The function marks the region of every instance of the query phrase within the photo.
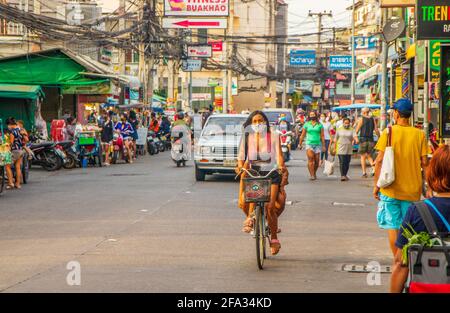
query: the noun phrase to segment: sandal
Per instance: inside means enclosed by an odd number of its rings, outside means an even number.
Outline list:
[[[6,188],[6,190],[11,190],[15,188],[15,186],[13,185],[7,185]]]
[[[271,239],[270,243],[271,253],[273,255],[277,255],[279,252],[281,248],[281,245],[279,240],[277,239]]]
[[[244,222],[242,231],[246,233],[251,233],[253,230],[253,218],[249,217],[244,221]]]

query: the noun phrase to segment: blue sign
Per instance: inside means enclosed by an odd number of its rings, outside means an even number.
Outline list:
[[[352,56],[339,55],[337,56],[330,56],[329,61],[329,69],[332,70],[347,70],[352,69]],[[355,62],[356,64],[356,59]]]
[[[316,65],[316,51],[314,50],[291,50],[290,55],[290,64],[291,66],[302,67],[315,67]]]
[[[378,45],[378,40],[380,39],[376,36],[365,37],[363,36],[355,36],[355,49],[358,50],[371,50],[375,49]]]

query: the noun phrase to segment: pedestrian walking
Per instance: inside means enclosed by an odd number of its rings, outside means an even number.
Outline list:
[[[349,118],[343,118],[343,126],[336,130],[336,135],[334,141],[336,147],[336,153],[338,156],[340,165],[341,181],[349,181],[348,173],[350,165],[353,152],[353,146],[356,141],[357,144],[358,139],[354,130],[351,126],[351,122]]]
[[[438,232],[447,233],[450,231],[450,174],[450,146],[446,145],[436,150],[427,169],[426,178],[430,190],[434,193],[433,197],[425,201],[425,203],[429,209],[437,228]],[[408,239],[404,236],[405,230],[413,231],[417,233],[427,232],[427,228],[415,204],[409,207],[402,224],[402,230],[399,234],[395,243],[396,251],[394,264],[391,279],[391,292],[396,293],[402,292],[408,276],[408,267],[404,265],[404,261],[402,255],[402,249],[408,243]]]
[[[302,133],[299,144],[301,147],[306,136],[306,152],[308,160],[308,168],[310,175],[310,180],[312,181],[318,179],[316,174],[319,166],[320,158],[320,153],[325,151],[325,142],[323,125],[318,121],[316,112],[313,111],[309,113],[309,121],[304,125]]]
[[[105,119],[101,127],[101,141],[103,145],[103,151],[105,151],[105,166],[109,166],[110,164],[110,151],[114,137],[114,128],[115,126],[113,121],[112,120],[112,115],[115,114],[111,111],[110,111],[105,115]]]
[[[367,107],[362,109],[362,117],[358,120],[356,128],[356,134],[359,134],[359,152],[361,159],[362,177],[366,178],[368,177],[366,169],[367,167],[367,159],[370,163],[370,165],[374,170],[374,161],[372,157],[373,149],[375,145],[374,134],[375,132],[379,138],[380,134],[377,125],[373,117],[370,116],[370,111]],[[372,169],[372,174],[374,171]]]
[[[392,252],[395,257],[396,249],[395,244],[401,224],[411,203],[420,200],[423,186],[422,169],[424,173],[428,163],[427,155],[428,151],[427,143],[424,132],[410,125],[410,118],[414,107],[409,99],[403,98],[395,103],[393,109],[393,117],[395,125],[384,130],[375,148],[379,153],[375,163],[375,173],[374,178],[375,186],[373,192],[374,197],[379,201],[378,205],[377,220],[379,227],[388,231],[389,244]],[[388,144],[388,136],[390,139],[390,145],[393,149],[395,178],[394,182],[388,186],[380,189],[377,184],[380,174],[383,162],[385,151]]]
[[[331,140],[331,135],[330,131],[332,127],[332,125],[328,117],[326,117],[326,114],[322,113],[320,116],[320,122],[322,125],[324,130],[325,148],[325,152],[321,152],[321,158],[319,166],[322,166],[325,160],[328,160],[329,148]]]

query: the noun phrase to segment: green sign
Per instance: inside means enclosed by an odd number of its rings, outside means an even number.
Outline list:
[[[450,42],[450,40],[437,41],[433,40],[431,41],[430,42],[430,61],[431,77],[431,81],[436,83],[440,81],[441,56],[441,52],[440,50],[441,46],[441,42],[443,43]]]

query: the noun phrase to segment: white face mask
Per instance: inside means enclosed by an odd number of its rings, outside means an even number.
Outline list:
[[[260,133],[264,131],[265,129],[265,125],[263,124],[252,124],[251,126],[253,131],[256,133]]]
[[[321,122],[324,122],[325,120],[324,116],[323,118],[322,116],[320,119]]]

